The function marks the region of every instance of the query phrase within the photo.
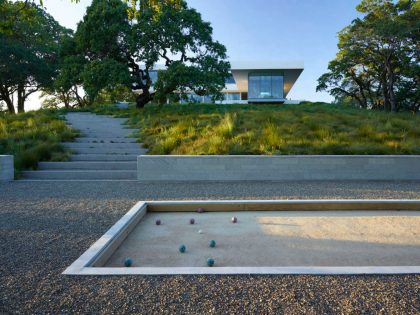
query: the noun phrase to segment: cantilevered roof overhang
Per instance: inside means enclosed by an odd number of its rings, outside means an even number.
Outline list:
[[[231,62],[231,72],[235,80],[236,84],[228,84],[225,89],[226,92],[230,91],[235,92],[248,92],[248,77],[250,72],[281,72],[284,76],[284,96],[285,98],[293,86],[304,69],[304,65],[303,61],[287,61],[289,62],[281,61],[243,61],[239,62]]]

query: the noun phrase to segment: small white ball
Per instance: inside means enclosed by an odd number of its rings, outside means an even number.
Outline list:
[[[198,233],[201,234],[204,232],[201,230],[199,230]]]

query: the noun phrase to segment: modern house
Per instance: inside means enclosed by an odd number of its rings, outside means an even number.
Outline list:
[[[304,69],[304,65],[302,61],[288,62],[276,62],[231,62],[231,75],[226,81],[226,85],[222,92],[225,100],[220,103],[282,103],[286,102],[286,98],[291,89]],[[207,96],[200,96],[193,94],[189,94],[189,98],[197,102],[211,102],[211,97]],[[157,71],[152,71],[150,74],[153,82],[157,81]],[[164,67],[158,66],[155,70],[162,70]]]
[[[223,92],[225,96],[225,102],[266,103],[284,103],[288,94],[300,75],[304,69],[303,62],[231,62],[231,77],[227,80],[225,88]]]

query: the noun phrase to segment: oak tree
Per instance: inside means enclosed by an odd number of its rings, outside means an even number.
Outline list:
[[[92,101],[103,90],[111,89],[117,85],[125,85],[135,90],[138,94],[136,98],[137,107],[141,108],[153,99],[162,102],[173,93],[186,90],[193,91],[200,95],[209,94],[216,95],[224,86],[224,79],[228,76],[229,64],[226,60],[226,48],[212,38],[212,28],[210,23],[203,21],[200,14],[194,9],[188,7],[185,1],[154,1],[155,5],[149,5],[137,10],[134,18],[130,18],[127,12],[130,8],[125,2],[118,0],[93,0],[83,19],[79,24],[74,37],[78,53],[84,56],[86,63],[82,72],[83,87]],[[154,89],[151,74],[156,64],[163,62],[166,69],[160,74]]]
[[[21,1],[14,2],[2,0],[0,6],[0,100],[6,104],[10,114],[15,112],[16,105],[18,112],[24,112],[25,102],[29,95],[52,85],[55,76],[57,72],[58,54],[61,40],[69,31],[60,26],[57,21],[38,5],[31,3],[26,4]]]
[[[396,2],[389,0],[362,0],[357,9],[365,17],[356,19],[339,33],[338,53],[335,59],[330,62],[327,73],[321,76],[318,81],[317,91],[327,90],[338,99],[349,98],[357,102],[361,108],[379,108],[394,112],[403,109],[419,110],[420,96],[419,88],[420,84],[420,56],[418,45],[420,38],[420,2],[413,0],[400,0]]]

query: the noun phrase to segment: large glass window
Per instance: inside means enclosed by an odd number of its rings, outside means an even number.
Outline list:
[[[240,93],[227,93],[225,94],[224,95],[224,100],[229,101],[236,101],[240,100]]]
[[[149,75],[152,82],[152,86],[153,85],[157,82],[158,76],[158,72],[154,70],[150,71],[149,70]]]
[[[186,100],[180,102],[183,103],[214,103],[212,96],[208,95],[202,96],[200,96],[194,93],[189,93],[184,96],[186,96]]]
[[[282,75],[274,73],[251,73],[249,74],[248,89],[248,99],[283,99],[284,96],[283,89],[284,80]]]
[[[225,84],[236,84],[235,80],[232,74],[229,74],[229,78],[228,76],[225,80]]]

